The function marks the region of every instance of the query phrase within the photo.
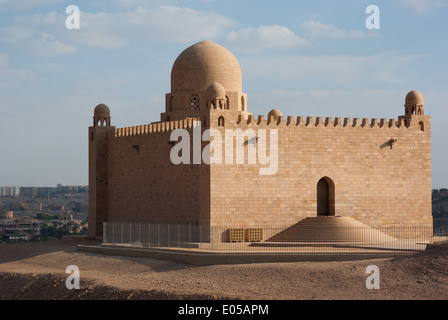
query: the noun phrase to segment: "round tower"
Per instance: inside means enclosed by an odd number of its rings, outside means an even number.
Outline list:
[[[424,104],[423,97],[421,93],[415,90],[412,90],[406,95],[404,108],[405,106],[405,114],[406,116],[417,115],[424,115]]]
[[[102,104],[97,105],[94,110],[93,123],[94,126],[110,126],[110,121],[111,117],[110,116],[110,111],[109,107],[104,104],[100,103]]]
[[[108,207],[108,157],[109,139],[113,136],[115,129],[111,124],[110,108],[102,103],[96,106],[94,110],[93,121],[93,126],[89,127],[89,215],[88,219],[89,223],[89,236],[92,237],[102,236],[103,228],[103,222],[107,221]]]

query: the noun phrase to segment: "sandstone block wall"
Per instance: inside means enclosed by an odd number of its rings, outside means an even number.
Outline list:
[[[292,225],[307,217],[317,216],[317,182],[325,176],[333,181],[335,188],[334,206],[336,215],[352,217],[364,223],[371,225],[404,224],[432,224],[431,205],[431,153],[430,116],[413,116],[408,128],[403,120],[331,119],[308,119],[287,117],[287,122],[281,118],[279,124],[267,121],[261,117],[257,119],[250,117],[248,121],[233,122],[226,118],[226,129],[278,129],[278,170],[276,174],[261,176],[258,169],[264,165],[212,165],[211,170],[211,226],[277,226]],[[398,140],[391,147],[388,142],[392,139]],[[424,132],[420,129],[424,122]],[[221,131],[224,136],[224,127]]]
[[[91,190],[92,194],[91,214],[96,215],[97,225],[104,220],[114,222],[189,223],[214,226],[233,227],[289,226],[307,217],[317,216],[317,182],[324,177],[331,179],[335,189],[334,204],[335,214],[354,218],[359,221],[371,225],[408,224],[420,224],[431,225],[431,125],[429,116],[413,116],[409,122],[402,118],[389,120],[312,118],[292,117],[265,120],[263,116],[256,118],[251,115],[227,113],[217,110],[206,117],[207,126],[219,130],[224,138],[226,129],[255,130],[265,129],[267,134],[267,151],[270,147],[269,130],[278,130],[278,169],[275,175],[260,175],[260,168],[269,166],[258,163],[249,164],[247,160],[248,143],[245,147],[245,164],[236,164],[235,153],[236,141],[233,142],[234,164],[186,164],[174,165],[169,158],[172,146],[170,135],[175,128],[185,128],[193,135],[192,119],[125,128],[101,127],[92,128],[96,139],[102,139],[90,144]],[[223,117],[225,126],[218,126],[218,117]],[[202,144],[201,151],[207,144],[206,140]],[[390,139],[396,140],[391,148]],[[225,145],[221,152],[225,156]],[[108,133],[107,139],[104,133],[105,129]]]

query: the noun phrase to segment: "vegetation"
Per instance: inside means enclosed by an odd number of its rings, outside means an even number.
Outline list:
[[[44,220],[54,220],[58,219],[58,215],[57,214],[55,215],[50,215],[46,213],[38,213],[35,217],[35,219]]]
[[[41,231],[39,236],[33,241],[43,241],[58,240],[62,239],[62,236],[67,235],[83,235],[87,234],[87,227],[83,226],[81,230],[78,233],[78,227],[75,223],[71,222],[66,223],[62,223],[54,222],[49,225],[41,227]]]

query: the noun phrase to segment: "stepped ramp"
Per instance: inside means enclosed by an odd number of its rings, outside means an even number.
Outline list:
[[[390,243],[396,241],[397,239],[370,226],[364,224],[350,217],[332,216],[320,216],[316,217],[311,217],[307,218],[266,240],[266,242],[291,242],[314,243],[343,244],[373,244]]]

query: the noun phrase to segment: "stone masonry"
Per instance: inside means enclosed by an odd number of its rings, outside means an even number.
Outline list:
[[[102,103],[95,108],[93,126],[89,128],[89,189],[90,195],[89,236],[102,236],[102,222],[176,223],[209,226],[236,227],[289,226],[309,217],[320,215],[336,215],[350,217],[369,225],[412,224],[432,225],[431,202],[431,117],[424,114],[423,96],[413,89],[405,98],[404,114],[394,119],[318,118],[283,116],[279,110],[273,110],[267,115],[253,116],[247,109],[247,95],[242,92],[241,70],[234,56],[226,49],[210,41],[202,41],[188,48],[177,59],[172,69],[171,92],[166,95],[166,107],[159,122],[124,128],[111,127],[110,109]],[[196,141],[202,150],[211,142],[195,140],[193,133],[213,129],[225,139],[227,130],[243,132],[242,140],[232,139],[233,163],[193,163],[193,152],[189,164],[173,164],[169,154],[178,141],[170,141],[171,133],[177,129],[186,129],[191,137],[190,145],[192,150]],[[278,134],[278,166],[275,174],[260,175],[260,169],[269,166],[260,162],[257,154],[256,163],[249,163],[248,156],[254,150],[268,154],[272,143],[269,133],[273,130]],[[264,129],[267,137],[254,139],[243,134],[253,132],[257,135]],[[244,150],[244,162],[240,164],[235,161],[237,149]],[[226,147],[223,143],[220,154],[226,154]],[[211,155],[219,154],[216,146]]]

